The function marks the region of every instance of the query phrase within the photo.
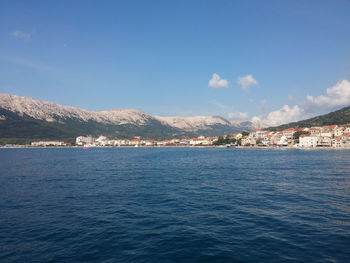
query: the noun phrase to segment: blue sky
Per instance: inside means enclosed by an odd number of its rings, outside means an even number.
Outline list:
[[[219,115],[233,119],[252,119],[255,115],[259,120],[298,119],[350,105],[350,7],[350,1],[342,0],[290,1],[136,1],[2,1],[0,11],[0,92],[32,97],[42,100],[94,110],[133,108],[159,115]]]

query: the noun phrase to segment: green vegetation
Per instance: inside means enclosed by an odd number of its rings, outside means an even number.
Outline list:
[[[236,143],[236,139],[227,137],[225,139],[223,136],[219,136],[217,141],[212,144],[217,145],[235,144]]]
[[[298,131],[296,132],[295,132],[293,136],[295,140],[298,140],[300,136],[300,135],[304,134],[308,134],[308,132],[304,131]]]
[[[249,132],[245,131],[244,130],[241,134],[243,135],[241,136],[248,136],[249,134]]]

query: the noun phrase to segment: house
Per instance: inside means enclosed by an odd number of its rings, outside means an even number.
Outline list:
[[[210,140],[202,138],[201,138],[197,137],[199,138],[194,138],[190,139],[189,144],[192,145],[210,145],[212,144]]]
[[[277,144],[278,138],[282,136],[283,135],[281,135],[277,133],[276,133],[272,135],[270,141],[270,145],[276,146]]]
[[[271,134],[264,136],[262,140],[262,144],[266,146],[268,146],[272,145],[272,139],[273,135],[269,135]]]
[[[208,139],[211,143],[212,145],[213,143],[214,142],[218,140],[218,137],[209,137]]]
[[[44,147],[49,146],[65,146],[66,144],[62,141],[33,141],[32,143],[31,141],[31,146],[39,147],[42,146]]]
[[[312,147],[313,148],[317,146],[318,141],[318,137],[310,134],[301,134],[299,138],[299,147],[304,147],[308,148]]]
[[[141,140],[139,139],[133,139],[129,141],[129,145],[135,146],[136,145],[140,145],[141,144]]]
[[[289,141],[287,137],[284,135],[277,137],[277,146],[283,146],[281,147],[288,146],[288,141]]]
[[[342,135],[343,147],[350,148],[350,133],[345,133]]]
[[[342,138],[341,136],[337,136],[333,139],[332,140],[332,147],[337,148],[342,148],[344,147]]]
[[[289,128],[284,130],[283,131],[283,135],[288,139],[293,139],[293,136],[296,131],[296,129],[294,128]]]
[[[334,134],[334,132],[338,126],[336,125],[328,125],[330,126],[326,126],[322,127],[322,132],[325,133],[329,133]]]
[[[263,136],[263,131],[260,129],[255,129],[251,132],[250,132],[249,136],[254,138],[257,139],[261,139]]]
[[[334,133],[333,133],[335,137],[343,136],[341,135],[344,133],[345,127],[343,126],[339,126],[341,127],[337,127],[334,129]]]
[[[244,146],[252,146],[256,145],[256,139],[250,136],[244,136],[241,140],[241,145]]]
[[[189,140],[187,139],[181,139],[180,142],[181,145],[188,145],[189,144]]]
[[[102,135],[98,137],[95,141],[97,144],[102,145],[106,145],[107,143],[107,137],[106,136],[102,136]]]
[[[154,146],[155,142],[154,140],[150,139],[146,139],[144,143],[146,146]]]
[[[309,129],[310,135],[313,136],[319,136],[321,132],[321,128],[319,127],[313,127]]]
[[[93,144],[95,142],[95,138],[94,138],[91,136],[80,136],[76,138],[76,145],[78,145]]]
[[[317,146],[320,147],[331,147],[332,143],[332,136],[322,136],[322,135],[318,137]]]

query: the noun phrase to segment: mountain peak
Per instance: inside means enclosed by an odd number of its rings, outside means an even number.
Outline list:
[[[41,136],[43,138],[49,134],[57,134],[48,128],[53,127],[61,132],[65,130],[70,131],[71,136],[89,134],[104,134],[114,136],[130,136],[134,135],[151,137],[155,138],[160,136],[169,138],[176,136],[195,136],[200,134],[212,136],[239,132],[242,127],[233,125],[227,120],[219,116],[211,116],[167,117],[155,116],[139,110],[133,109],[119,109],[100,111],[90,111],[69,106],[64,106],[50,102],[46,102],[30,98],[7,94],[0,94],[0,138],[11,132],[11,125],[23,126],[31,124],[33,127],[27,129],[28,134],[21,136],[21,130],[18,130],[19,136],[28,137],[39,133],[35,128],[34,123],[44,131]],[[5,135],[1,128],[2,126],[7,132]]]

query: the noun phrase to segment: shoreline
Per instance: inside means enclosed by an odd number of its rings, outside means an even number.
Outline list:
[[[139,147],[131,146],[96,146],[90,147],[86,149],[82,146],[59,146],[39,147],[26,145],[16,146],[5,146],[7,147],[0,146],[0,149],[77,149],[88,150],[96,148],[98,149],[111,148],[115,148],[119,149],[126,148],[130,149],[131,148],[191,148],[208,149],[206,148],[215,149],[231,149],[254,150],[304,150],[308,151],[321,150],[335,150],[337,151],[350,150],[350,148],[344,148],[322,147],[305,148],[287,147],[260,147],[232,146],[216,146],[210,145],[206,146],[204,145],[186,146],[182,145],[174,146],[137,146]]]

